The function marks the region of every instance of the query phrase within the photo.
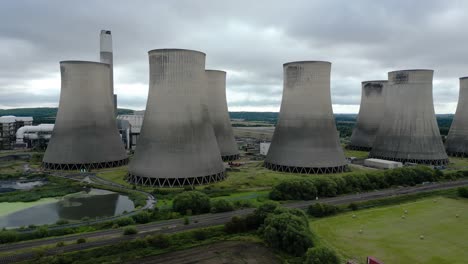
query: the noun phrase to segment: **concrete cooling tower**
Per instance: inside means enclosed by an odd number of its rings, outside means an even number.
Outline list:
[[[434,111],[432,89],[433,70],[403,70],[388,72],[388,86],[385,92],[385,111],[383,120],[381,124],[372,149],[369,156],[373,158],[377,158],[402,162],[406,162],[437,165],[448,164],[448,159],[441,138]]]
[[[284,64],[284,82],[283,95],[279,117],[265,162],[265,166],[269,169],[279,171],[301,173],[336,173],[345,171],[347,167],[345,157],[339,141],[339,137],[336,127],[332,109],[330,89],[330,79],[331,63],[318,61],[305,61],[303,62],[293,62]]]
[[[160,49],[149,51],[150,75],[150,81],[149,92],[144,120],[134,157],[131,162],[126,180],[130,183],[163,187],[180,187],[186,185],[196,185],[209,183],[225,179],[225,170],[207,108],[204,104],[205,83],[205,54],[197,51],[177,49]]]
[[[387,81],[385,80],[378,81],[368,81],[362,82],[362,89],[361,102],[356,126],[353,131],[350,141],[350,143],[347,147],[348,149],[368,151],[372,148],[373,143],[384,114],[384,92]]]
[[[108,64],[80,61],[64,61],[60,63],[61,75],[61,90],[59,107],[53,133],[44,156],[43,165],[46,169],[63,170],[95,169],[119,166],[127,164],[128,160],[116,126],[112,97],[109,92],[110,86],[110,68]]]
[[[231,161],[239,158],[239,153],[236,141],[235,140],[234,135],[229,116],[226,97],[226,72],[214,70],[206,70],[206,96],[210,117],[214,130],[223,161]]]
[[[461,77],[460,80],[460,87],[458,104],[454,118],[446,140],[446,149],[448,154],[452,156],[459,156],[464,157],[468,156],[468,77]]]

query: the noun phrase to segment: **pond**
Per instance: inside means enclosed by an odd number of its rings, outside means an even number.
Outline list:
[[[0,193],[5,192],[9,192],[19,190],[28,190],[33,188],[36,187],[44,185],[46,181],[42,179],[35,179],[31,180],[22,180],[4,181],[0,181]]]
[[[27,226],[32,224],[37,225],[52,224],[56,222],[60,219],[73,220],[80,220],[86,217],[91,219],[96,218],[113,216],[122,214],[125,211],[129,212],[134,210],[134,204],[127,196],[117,193],[105,190],[97,189],[89,189],[85,191],[68,195],[58,199],[54,199],[46,198],[45,204],[39,204],[25,209],[21,209],[5,215],[0,216],[0,228],[6,227],[9,228]],[[0,203],[0,209],[3,203]]]

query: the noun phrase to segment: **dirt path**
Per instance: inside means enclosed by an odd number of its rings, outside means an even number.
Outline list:
[[[242,241],[231,241],[227,242],[222,242],[169,253],[151,257],[148,257],[129,262],[129,264],[171,264],[175,263],[182,264],[189,264],[193,263],[202,264],[250,264],[271,264],[282,263],[282,261],[270,250],[261,244]]]

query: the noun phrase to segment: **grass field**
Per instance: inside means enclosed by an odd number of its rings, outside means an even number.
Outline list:
[[[468,258],[467,242],[468,232],[468,199],[460,200],[441,197],[435,197],[416,201],[394,206],[383,207],[347,213],[336,216],[311,221],[310,226],[318,236],[320,242],[331,246],[348,259],[354,259],[364,264],[366,256],[373,256],[385,263],[414,263],[445,264],[465,263]],[[402,217],[406,209],[407,213],[404,219]]]

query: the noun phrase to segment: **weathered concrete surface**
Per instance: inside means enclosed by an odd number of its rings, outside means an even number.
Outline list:
[[[206,78],[206,97],[205,97],[211,121],[213,126],[217,141],[223,160],[227,161],[236,159],[239,157],[239,153],[230,120],[227,106],[226,93],[226,72],[214,70],[205,70]]]
[[[87,164],[106,163],[127,160],[126,153],[118,132],[114,115],[112,98],[109,92],[110,86],[110,68],[108,64],[80,61],[64,61],[60,63],[61,75],[61,90],[59,107],[52,137],[45,153],[43,162],[49,164]]]
[[[449,132],[447,137],[446,144],[446,150],[449,155],[458,156],[468,156],[468,77],[461,77],[460,80],[460,87],[458,103],[455,115]]]
[[[135,155],[130,164],[128,181],[139,184],[158,186],[175,186],[199,184],[224,178],[224,168],[207,108],[204,104],[205,68],[205,54],[197,51],[174,49],[149,50],[150,76],[150,84],[147,105],[140,136],[137,145]]]
[[[312,168],[312,170],[306,170],[305,173],[321,173],[340,172],[344,170],[346,165],[345,157],[339,142],[339,138],[334,119],[331,101],[330,86],[330,80],[331,62],[305,61],[303,62],[293,62],[284,64],[284,82],[283,95],[279,118],[268,154],[265,161],[267,168],[286,171],[303,172],[302,168]],[[298,171],[293,168],[300,168]]]
[[[433,105],[432,86],[433,70],[403,70],[388,73],[388,86],[385,93],[385,111],[383,120],[381,124],[371,152],[370,157],[392,160],[403,162],[412,162],[426,164],[446,164],[448,160],[442,141],[436,119]]]
[[[378,81],[368,81],[362,82],[362,91],[360,108],[356,126],[353,131],[348,148],[362,150],[369,150],[371,149],[384,114],[384,94],[387,81],[385,80],[380,80]]]

